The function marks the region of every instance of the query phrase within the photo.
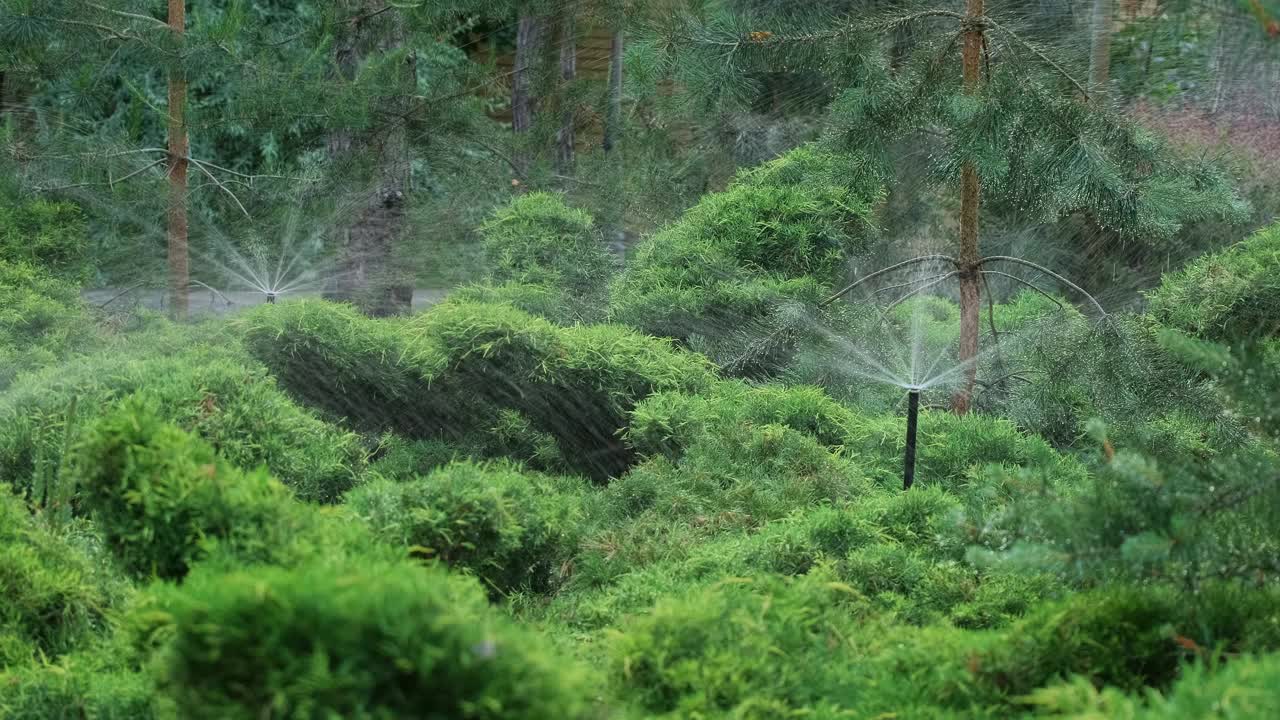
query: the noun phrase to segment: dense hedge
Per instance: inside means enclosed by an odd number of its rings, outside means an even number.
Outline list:
[[[63,359],[75,352],[91,348],[97,337],[88,314],[81,301],[77,287],[67,281],[55,278],[32,264],[10,262],[0,259],[0,392],[9,386],[20,372],[38,369]]]
[[[580,505],[582,488],[572,479],[556,479],[525,471],[506,463],[457,462],[405,481],[376,480],[353,490],[346,501],[351,510],[369,523],[375,534],[392,543],[411,548],[418,557],[438,560],[451,567],[470,570],[498,594],[522,589],[547,591],[572,551],[582,522]]]
[[[586,716],[581,671],[547,650],[538,640],[488,608],[486,596],[472,580],[446,575],[443,570],[374,561],[352,564],[312,561],[291,569],[275,568],[226,572],[196,571],[179,588],[159,587],[160,604],[171,625],[172,640],[161,656],[161,685],[176,702],[179,718],[228,720],[279,717],[401,718],[576,718]]]
[[[724,192],[708,195],[679,220],[642,242],[611,289],[610,318],[652,334],[685,342],[717,344],[726,338],[737,338],[747,346],[772,329],[775,312],[789,302],[814,303],[837,280],[847,258],[866,249],[872,232],[871,209],[878,197],[879,188],[849,185],[849,178],[864,174],[847,172],[851,160],[806,145],[760,167],[740,173]]]
[[[0,475],[11,479],[23,492],[49,485],[60,475],[65,448],[76,440],[85,425],[130,395],[140,395],[159,415],[201,436],[232,462],[249,468],[263,463],[303,499],[333,503],[358,480],[365,466],[366,451],[357,437],[323,421],[291,402],[262,367],[237,350],[235,338],[198,328],[180,331],[163,328],[90,355],[28,375],[0,396]]]
[[[657,393],[635,407],[627,437],[641,455],[678,457],[695,444],[717,436],[728,439],[750,427],[775,423],[811,437],[823,447],[851,460],[861,471],[887,484],[901,476],[902,453],[905,442],[905,419],[896,416],[862,414],[836,401],[817,388],[753,385],[737,381],[715,383],[711,390],[698,395],[672,392]],[[1055,452],[1040,438],[1022,433],[1008,421],[977,414],[960,417],[944,412],[924,412],[919,422],[918,482],[951,485],[963,482],[971,469],[988,464],[1042,467],[1063,480],[1083,478],[1083,470],[1077,463]]]
[[[107,613],[125,594],[125,584],[114,576],[102,558],[31,515],[7,485],[0,484],[0,666],[24,664],[39,656],[53,658],[71,651],[94,635],[105,630]]]
[[[5,197],[0,202],[0,263],[30,264],[72,283],[85,282],[91,270],[88,260],[88,244],[84,216],[79,207],[70,203],[37,199],[28,201]]]
[[[505,206],[498,208],[479,229],[490,269],[489,280],[500,288],[497,292],[529,311],[566,322],[601,319],[605,314],[607,285],[617,266],[616,260],[608,253],[591,217],[586,212],[569,207],[560,195],[542,192],[520,195]],[[538,301],[534,287],[553,295],[559,307],[553,307]]]
[[[1242,338],[1275,335],[1280,328],[1280,244],[1280,225],[1273,225],[1221,251],[1204,255],[1179,271],[1165,275],[1160,286],[1148,294],[1148,312],[1159,323],[1204,339],[1218,341],[1236,341]]]
[[[392,430],[409,439],[467,440],[472,447],[491,447],[495,456],[512,446],[510,434],[498,430],[527,422],[527,442],[513,444],[527,454],[546,448],[540,437],[554,438],[565,466],[544,469],[567,470],[602,479],[621,474],[633,461],[631,450],[618,437],[634,404],[653,392],[671,389],[697,390],[708,385],[714,376],[706,360],[621,327],[604,325],[561,327],[508,306],[445,302],[407,321],[386,322],[366,319],[350,308],[319,302],[297,302],[257,309],[244,320],[247,345],[295,396],[373,432]],[[537,460],[524,454],[515,459]]]
[[[243,472],[218,456],[210,445],[159,419],[155,411],[139,400],[131,400],[95,422],[77,444],[69,471],[82,486],[82,503],[97,522],[125,569],[137,577],[182,578],[195,561],[207,555],[215,544],[246,563],[269,561],[286,548],[297,529],[291,493],[262,470]]]

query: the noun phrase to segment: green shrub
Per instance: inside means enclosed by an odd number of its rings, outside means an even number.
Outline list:
[[[880,190],[865,184],[850,184],[850,177],[861,177],[850,160],[805,146],[758,168],[743,171],[724,192],[708,195],[676,222],[642,242],[611,289],[610,318],[652,334],[690,343],[732,344],[742,351],[774,329],[776,309],[792,301],[810,306],[818,300],[840,272],[846,257],[865,250],[871,233],[870,216]],[[722,350],[726,357],[734,355],[731,349]]]
[[[70,203],[37,199],[29,202],[20,201],[0,203],[0,263],[28,263],[72,283],[85,282],[91,270],[87,258],[88,246],[84,218],[78,206]]]
[[[579,317],[596,318],[603,316],[606,288],[616,262],[607,251],[590,215],[566,205],[561,196],[542,191],[519,196],[506,206],[498,208],[479,230],[491,268],[491,279],[498,284],[514,283],[527,286],[539,286],[562,293],[564,302],[572,304]]]
[[[100,352],[26,376],[0,397],[0,475],[11,478],[23,492],[48,484],[58,476],[67,444],[76,441],[85,425],[130,395],[140,395],[165,419],[199,435],[230,461],[249,468],[263,463],[302,499],[332,503],[355,483],[364,470],[366,452],[357,436],[333,426],[291,402],[262,367],[237,350],[233,338],[217,335],[206,337],[204,330],[164,331],[132,336]]]
[[[151,408],[138,401],[130,401],[95,422],[76,447],[70,470],[83,486],[83,500],[127,572],[140,577],[180,578],[217,543],[245,562],[264,562],[279,556],[297,530],[297,514],[289,491],[261,470],[243,472],[216,454],[211,446],[172,425],[162,422]]]
[[[447,575],[441,570],[380,561],[349,564],[310,562],[293,569],[271,568],[223,573],[196,571],[179,588],[161,587],[161,606],[170,619],[172,638],[160,657],[161,685],[176,702],[180,718],[229,720],[272,717],[420,718],[583,718],[586,704],[580,671],[544,649],[541,642],[488,609],[486,597],[472,581]]]
[[[31,264],[15,263],[0,259],[0,392],[8,387],[20,372],[39,368],[91,347],[95,338],[93,325],[80,299],[78,289],[69,282],[54,278]]]
[[[555,287],[514,282],[498,284],[486,282],[466,285],[453,290],[448,299],[453,302],[509,305],[529,314],[547,319],[561,325],[571,325],[601,316],[602,312],[598,306],[592,307],[572,302],[563,291]]]
[[[626,437],[641,455],[678,458],[691,447],[715,437],[727,443],[736,435],[759,425],[776,423],[814,439],[819,445],[853,462],[864,473],[887,485],[900,483],[905,436],[905,420],[901,417],[864,415],[833,400],[817,388],[721,382],[699,395],[669,392],[655,394],[636,406]],[[1010,422],[978,414],[960,417],[947,413],[926,411],[920,415],[917,464],[917,483],[939,482],[953,488],[965,484],[973,468],[989,463],[1034,467],[1063,480],[1082,480],[1084,472],[1079,462],[1057,453],[1039,438],[1022,433]]]
[[[696,390],[707,386],[714,377],[705,359],[616,326],[559,327],[510,307],[447,301],[405,322],[369,321],[348,308],[315,302],[300,302],[262,308],[246,319],[248,345],[296,396],[372,431],[391,430],[408,439],[437,439],[478,448],[481,452],[534,462],[538,469],[578,472],[600,480],[620,474],[634,461],[630,450],[618,436],[634,403],[655,392],[670,389]],[[553,438],[560,452],[551,452],[547,440]]]
[[[429,559],[437,559],[451,567],[468,569],[499,594],[521,589],[544,591],[550,589],[563,562],[570,556],[581,522],[580,500],[572,491],[572,483],[521,471],[518,467],[503,463],[482,465],[470,462],[455,462],[422,476],[401,483],[379,479],[355,489],[346,500],[351,509],[369,523],[376,535],[390,542],[413,548],[414,554]]]
[[[9,667],[0,672],[0,716],[10,720],[145,720],[173,717],[158,708],[153,683],[144,673],[121,667],[115,658],[105,657],[105,650],[95,649],[91,651],[61,658],[57,661]]]
[[[1275,335],[1279,327],[1276,320],[1280,303],[1280,224],[1260,231],[1222,251],[1202,256],[1181,270],[1165,276],[1160,286],[1147,295],[1148,311],[1157,322],[1203,339],[1218,341],[1234,341],[1243,337]]]
[[[38,655],[55,657],[71,651],[104,629],[106,613],[124,596],[124,585],[103,568],[103,560],[68,541],[65,537],[31,516],[20,499],[12,494],[9,486],[0,484],[0,666],[23,665]]]
[[[1040,714],[1080,719],[1104,717],[1120,720],[1191,720],[1210,717],[1225,720],[1245,720],[1277,716],[1280,712],[1280,695],[1273,691],[1280,681],[1280,654],[1238,657],[1223,665],[1214,666],[1198,663],[1187,666],[1168,693],[1147,693],[1126,695],[1114,688],[1099,689],[1085,678],[1074,678],[1071,682],[1044,688],[1028,695],[1024,701],[1038,710]]]
[[[770,718],[797,715],[803,708],[822,717],[835,717],[832,706],[838,703],[842,662],[850,659],[847,650],[850,619],[866,612],[858,593],[821,572],[798,578],[734,578],[682,598],[666,598],[645,615],[630,619],[609,645],[609,674],[620,694],[639,703],[648,716]]]

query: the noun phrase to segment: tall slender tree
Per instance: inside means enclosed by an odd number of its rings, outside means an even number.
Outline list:
[[[186,318],[189,306],[190,271],[189,264],[188,177],[190,148],[186,118],[187,84],[183,58],[184,39],[186,30],[186,15],[185,0],[169,0],[167,23],[174,37],[175,56],[168,69],[168,174],[169,190],[167,212],[167,230],[168,281],[171,313],[175,318]]]
[[[575,163],[577,114],[575,105],[577,101],[571,88],[577,77],[577,34],[576,9],[571,5],[566,4],[559,11],[557,46],[559,51],[560,115],[559,126],[556,133],[556,171],[562,182],[566,182],[573,177]]]

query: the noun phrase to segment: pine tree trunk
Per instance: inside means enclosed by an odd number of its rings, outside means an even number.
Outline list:
[[[979,337],[980,279],[978,232],[980,197],[980,181],[977,169],[972,162],[966,162],[962,170],[959,265],[960,303],[961,316],[958,359],[964,369],[962,386],[952,398],[952,410],[959,415],[969,412],[976,378]],[[984,0],[967,0],[962,61],[964,88],[966,94],[975,94],[979,91],[983,40],[983,31],[979,21],[984,15]]]
[[[329,134],[328,149],[331,159],[339,167],[358,157],[374,157],[376,165],[362,198],[355,206],[351,222],[337,231],[339,242],[337,272],[324,297],[330,300],[353,303],[368,315],[385,316],[408,312],[411,307],[413,289],[412,276],[397,269],[395,252],[406,226],[406,199],[409,188],[410,166],[406,121],[408,96],[412,92],[416,70],[414,57],[409,55],[397,79],[400,87],[374,106],[373,111],[380,116],[369,133],[358,135],[347,129],[338,129]],[[362,19],[338,38],[335,47],[335,61],[343,80],[353,82],[365,48],[375,48],[383,52],[394,52],[403,45],[405,38],[402,16],[395,12],[378,14],[379,22],[388,24],[380,43],[369,38],[370,29]],[[348,5],[354,13],[372,18],[385,5],[367,1]]]
[[[574,175],[576,134],[575,129],[576,117],[573,84],[576,79],[577,69],[576,22],[573,7],[563,9],[559,33],[559,56],[561,108],[560,124],[556,136],[556,173],[561,176],[561,182],[568,182]]]
[[[167,213],[167,243],[170,311],[175,320],[187,317],[189,305],[189,231],[187,211],[189,151],[188,131],[185,119],[187,85],[181,61],[179,57],[170,67],[168,83],[168,125],[169,193]],[[185,0],[168,0],[168,23],[171,31],[181,39],[185,32]],[[180,54],[182,46],[180,41],[177,45]]]
[[[528,149],[519,136],[529,132],[533,123],[532,75],[540,53],[539,48],[541,37],[541,20],[537,17],[527,13],[519,16],[512,83],[512,130],[516,136],[516,146],[513,154],[517,171],[522,176],[516,179],[523,183],[527,180],[530,164]]]
[[[624,31],[620,25],[613,30],[611,39],[607,106],[604,126],[602,148],[608,159],[611,180],[610,215],[606,229],[606,238],[612,252],[621,259],[625,254],[624,210],[625,206],[623,160],[618,152],[622,129],[622,116]]]
[[[1099,97],[1106,96],[1109,79],[1113,8],[1114,0],[1094,0],[1093,7],[1091,49],[1091,59],[1089,75],[1089,92]]]

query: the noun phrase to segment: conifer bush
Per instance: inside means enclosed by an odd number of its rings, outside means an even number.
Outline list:
[[[525,589],[537,592],[550,589],[563,562],[570,557],[582,520],[579,498],[570,479],[560,480],[523,471],[509,463],[454,462],[425,475],[401,482],[377,480],[357,488],[348,495],[347,505],[370,525],[375,535],[399,546],[410,547],[415,556],[471,571],[496,593]]]
[[[108,644],[54,660],[7,667],[0,671],[0,716],[10,720],[167,720],[173,716],[160,706],[152,679],[139,670],[125,667],[116,659],[108,654],[112,649]]]
[[[92,323],[75,286],[68,281],[56,278],[36,266],[24,262],[16,263],[0,258],[0,391],[6,389],[19,373],[40,368],[92,347],[97,338]]]
[[[220,457],[207,443],[160,419],[152,408],[135,399],[95,422],[75,449],[71,470],[83,487],[83,501],[125,569],[135,577],[184,578],[193,563],[206,556],[215,545],[246,563],[271,561],[285,551],[298,527],[298,514],[288,490],[261,469],[244,472]]]
[[[487,598],[474,581],[406,563],[310,561],[293,568],[270,568],[226,572],[196,571],[179,587],[160,587],[161,603],[172,624],[172,636],[158,662],[161,686],[175,702],[180,718],[231,720],[263,717],[424,718],[585,718],[586,702],[581,672],[487,606]]]
[[[1280,328],[1276,320],[1280,307],[1280,225],[1272,225],[1223,250],[1202,256],[1182,269],[1164,276],[1161,285],[1147,295],[1148,311],[1158,323],[1205,340],[1229,342],[1244,338],[1275,335]]]
[[[245,324],[248,347],[276,372],[282,383],[300,398],[371,431],[393,430],[407,439],[462,440],[500,455],[510,445],[512,424],[529,423],[525,441],[513,445],[527,462],[549,451],[542,437],[554,438],[565,466],[538,468],[576,472],[600,480],[621,474],[635,460],[619,434],[633,405],[653,392],[677,389],[695,391],[709,385],[714,376],[707,360],[621,327],[604,325],[561,327],[508,306],[445,302],[405,322],[367,320],[348,308],[317,302],[300,302],[262,308],[249,316]]]
[[[554,310],[554,317],[596,319],[604,316],[608,282],[616,267],[616,262],[606,249],[589,213],[568,206],[561,195],[544,192],[535,192],[518,196],[507,205],[496,210],[479,229],[490,268],[490,279],[501,295],[516,292],[515,297],[529,298],[535,287],[554,293],[565,307]],[[526,310],[537,306],[523,305]]]
[[[21,666],[41,656],[51,658],[70,652],[105,630],[107,612],[123,598],[126,588],[104,565],[104,558],[94,556],[70,542],[53,529],[31,515],[7,485],[0,484],[0,666]]]
[[[86,281],[92,269],[87,259],[88,244],[85,229],[85,218],[80,208],[72,203],[41,199],[27,200],[6,197],[0,204],[0,264],[29,264],[72,284]]]
[[[757,168],[742,171],[724,192],[707,195],[681,218],[641,243],[611,289],[610,318],[655,335],[697,345],[743,334],[737,342],[744,350],[773,329],[775,311],[789,302],[814,305],[837,279],[847,257],[866,250],[873,231],[871,212],[880,190],[853,161],[806,145]]]
[[[300,499],[334,503],[364,473],[367,452],[360,439],[293,403],[264,368],[236,349],[234,339],[217,334],[208,337],[199,329],[188,331],[164,330],[135,339],[127,346],[111,347],[90,355],[28,375],[0,396],[0,475],[11,478],[22,492],[52,482],[61,474],[66,447],[77,440],[88,423],[132,395],[140,395],[159,415],[200,436],[231,462],[250,468],[262,464],[293,489]]]

